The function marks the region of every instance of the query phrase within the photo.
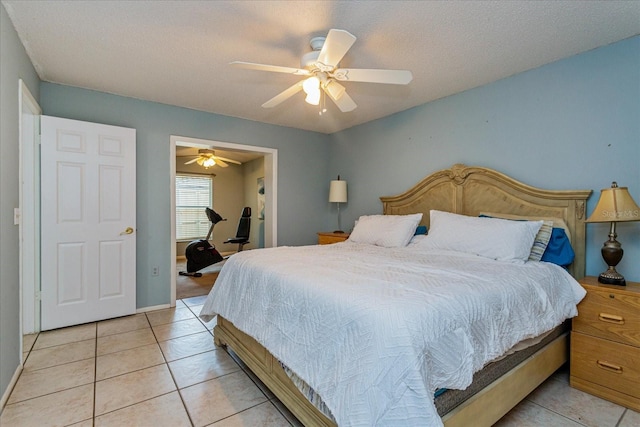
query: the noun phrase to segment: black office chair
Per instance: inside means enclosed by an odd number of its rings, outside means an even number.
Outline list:
[[[251,207],[243,207],[242,214],[238,224],[237,232],[235,237],[227,239],[228,240],[222,243],[226,243],[238,244],[238,252],[242,251],[244,245],[250,243],[249,241],[251,217]]]

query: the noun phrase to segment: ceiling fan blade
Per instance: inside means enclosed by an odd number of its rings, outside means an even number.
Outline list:
[[[228,167],[228,164],[227,164],[219,158],[216,156],[217,157],[212,157],[212,158],[216,165],[217,165],[224,168],[224,167]]]
[[[270,108],[274,107],[278,105],[282,102],[286,100],[302,90],[302,81],[295,84],[274,97],[263,104],[262,105],[263,108]]]
[[[246,62],[239,61],[235,61],[230,63],[230,65],[240,68],[262,71],[278,72],[283,73],[306,76],[310,74],[309,71],[302,69],[287,67]]]
[[[191,164],[197,162],[199,158],[198,157],[191,160],[184,163],[186,165]]]
[[[334,67],[340,62],[347,52],[356,41],[356,37],[347,31],[336,29],[331,29],[328,34],[318,57],[318,62]]]
[[[332,100],[338,107],[342,112],[348,112],[352,111],[357,108],[357,104],[353,100],[346,92],[343,86],[335,81],[330,82],[331,90],[328,85],[324,88],[325,92]]]
[[[407,70],[392,70],[370,69],[336,69],[331,76],[340,81],[365,82],[374,83],[407,85],[411,81],[413,77],[411,72]]]
[[[241,165],[242,163],[238,161],[222,157],[219,156],[215,156],[216,159],[219,159],[225,162],[233,163],[236,164]]]

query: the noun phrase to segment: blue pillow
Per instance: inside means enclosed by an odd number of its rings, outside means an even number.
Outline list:
[[[427,227],[423,225],[419,225],[416,229],[414,235],[422,235],[427,234]]]
[[[565,267],[569,266],[573,262],[575,255],[569,240],[563,228],[553,228],[550,240],[545,251],[542,256],[541,261],[550,262]]]

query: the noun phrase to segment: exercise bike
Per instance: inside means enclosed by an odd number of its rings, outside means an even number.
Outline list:
[[[226,221],[215,211],[207,207],[205,210],[207,216],[211,223],[211,226],[205,239],[195,240],[189,243],[185,250],[185,256],[187,260],[187,271],[180,271],[179,274],[185,276],[200,277],[203,275],[198,271],[222,261],[228,257],[223,257],[214,246],[209,241],[212,235],[215,224],[221,221]],[[248,239],[250,231],[251,207],[244,207],[239,222],[236,237],[227,239],[224,243],[231,243],[238,244],[238,252],[242,251],[245,244],[250,243]]]
[[[207,207],[205,210],[207,216],[211,223],[209,230],[205,239],[195,240],[189,243],[185,250],[185,256],[187,260],[187,271],[180,271],[179,274],[184,276],[201,277],[203,274],[198,271],[223,260],[223,257],[209,241],[212,235],[215,224],[221,221],[226,221],[215,211]]]

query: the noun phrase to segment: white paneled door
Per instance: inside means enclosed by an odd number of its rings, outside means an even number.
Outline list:
[[[46,116],[42,116],[41,129],[41,329],[46,330],[131,314],[136,312],[136,212],[135,129],[131,129]]]

